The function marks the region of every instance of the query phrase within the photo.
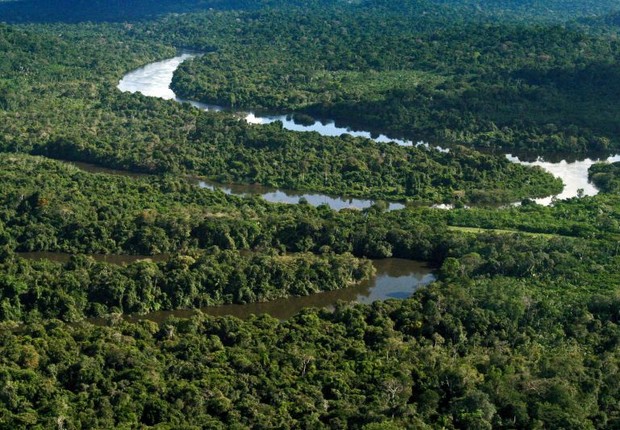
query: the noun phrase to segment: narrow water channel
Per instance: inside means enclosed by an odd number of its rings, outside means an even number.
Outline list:
[[[373,261],[376,271],[376,276],[357,285],[333,291],[318,293],[307,296],[293,297],[261,303],[224,305],[205,307],[199,310],[203,313],[215,316],[222,316],[229,315],[247,319],[250,315],[268,314],[278,319],[287,319],[306,307],[331,308],[339,301],[369,304],[378,301],[390,299],[405,299],[409,297],[419,288],[429,284],[436,279],[431,268],[424,263],[405,259],[391,258]],[[90,255],[97,261],[121,265],[147,259],[156,262],[165,261],[169,255],[162,255],[153,256],[111,255]],[[161,311],[142,315],[126,316],[128,320],[134,321],[145,319],[161,322],[171,316],[185,318],[196,314],[197,310],[176,310],[172,311]],[[37,260],[45,259],[61,263],[66,263],[71,259],[71,254],[50,252],[32,252],[18,254],[22,259]],[[90,319],[96,323],[105,323],[105,319]]]
[[[407,260],[391,258],[373,261],[377,273],[375,277],[358,285],[338,290],[313,294],[308,296],[293,297],[261,303],[222,305],[202,308],[199,312],[214,316],[233,316],[244,319],[254,315],[266,314],[282,320],[287,319],[298,313],[303,309],[309,307],[332,309],[339,301],[370,304],[376,301],[381,301],[391,299],[405,299],[409,297],[418,289],[433,282],[435,278],[431,270],[423,263]],[[133,322],[146,319],[160,323],[172,316],[182,318],[186,318],[196,314],[196,310],[156,311],[148,314],[127,316],[127,319]]]
[[[189,103],[198,108],[206,110],[222,110],[220,106],[207,105],[178,98],[170,88],[174,72],[182,62],[196,56],[186,53],[169,59],[150,64],[126,74],[119,83],[118,87],[121,91],[138,92],[149,96]],[[510,154],[505,154],[510,161],[525,165],[537,165],[564,181],[565,187],[561,194],[536,200],[539,204],[548,205],[555,199],[562,199],[576,197],[580,195],[594,195],[599,192],[588,180],[587,170],[596,161],[620,161],[620,154],[601,159],[586,158],[570,161],[547,161],[543,157],[533,162],[524,161]],[[343,198],[318,194],[310,194],[251,186],[234,186],[203,182],[203,185],[212,188],[218,188],[230,194],[259,194],[269,202],[297,203],[302,196],[312,205],[327,204],[337,210],[347,207],[364,208],[374,204],[371,200]],[[242,114],[248,123],[265,124],[280,120],[285,129],[300,132],[316,132],[326,136],[339,136],[344,133],[367,138],[380,142],[393,142],[405,146],[414,145],[413,141],[391,138],[385,135],[375,135],[367,131],[360,131],[336,125],[334,121],[316,121],[311,124],[300,124],[288,115],[260,115],[251,112]],[[403,208],[402,204],[396,203],[390,206],[391,210]],[[422,141],[414,144],[428,146]],[[434,149],[445,150],[435,146]]]
[[[342,197],[316,193],[307,193],[291,190],[287,190],[264,186],[257,184],[230,184],[226,185],[214,182],[203,180],[193,180],[198,187],[214,190],[219,190],[229,195],[244,196],[261,195],[267,202],[276,203],[296,204],[303,200],[313,206],[328,205],[331,209],[338,210],[349,208],[362,209],[367,208],[376,203],[374,200]],[[139,173],[135,173],[103,167],[89,163],[71,161],[70,163],[82,170],[91,173],[112,174],[137,178],[149,176],[148,174]],[[397,210],[405,208],[404,204],[396,202],[387,202],[387,211]]]
[[[363,209],[368,208],[377,202],[373,200],[335,196],[318,193],[308,193],[291,190],[286,190],[263,186],[259,184],[222,184],[215,182],[202,180],[197,182],[200,187],[212,190],[220,190],[225,193],[231,195],[244,196],[259,195],[268,202],[277,203],[297,204],[302,200],[313,206],[327,205],[332,209],[337,211],[348,208]],[[387,211],[397,210],[405,208],[404,204],[396,202],[387,202]]]

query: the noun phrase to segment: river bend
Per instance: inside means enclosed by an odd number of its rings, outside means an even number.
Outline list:
[[[118,87],[121,91],[138,92],[148,96],[189,103],[198,108],[205,110],[222,110],[222,107],[181,99],[170,88],[174,72],[182,62],[197,55],[184,53],[173,58],[152,63],[128,73],[119,82]],[[620,161],[620,153],[604,159],[594,159],[586,158],[574,161],[563,160],[556,162],[548,161],[541,157],[533,162],[524,161],[510,154],[505,154],[509,160],[516,163],[539,166],[563,181],[564,189],[560,194],[535,200],[540,204],[549,205],[556,199],[563,199],[575,197],[579,195],[594,195],[599,192],[588,180],[588,169],[593,163],[601,161]],[[303,193],[257,186],[230,185],[202,182],[201,185],[213,189],[218,188],[229,194],[260,194],[266,201],[282,203],[298,203],[299,199],[303,198],[313,205],[326,204],[337,210],[349,207],[361,209],[371,206],[375,201],[362,199],[356,199],[313,193]],[[368,131],[362,131],[336,125],[335,121],[316,121],[312,124],[306,125],[297,123],[288,115],[258,115],[253,112],[240,114],[249,122],[256,124],[267,124],[276,121],[281,121],[285,129],[298,132],[317,132],[325,136],[339,136],[345,133],[355,136],[367,138],[379,142],[393,142],[403,146],[420,145],[428,146],[428,143],[391,138],[385,135],[375,135]],[[389,210],[402,209],[404,205],[397,203],[390,203]],[[439,147],[433,147],[439,150],[446,150]]]

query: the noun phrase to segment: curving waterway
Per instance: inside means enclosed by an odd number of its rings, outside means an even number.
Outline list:
[[[223,110],[220,106],[208,105],[179,98],[170,88],[174,72],[182,62],[197,55],[185,53],[173,58],[149,64],[125,75],[117,87],[122,91],[137,92],[149,96],[189,103],[198,108],[205,110]],[[620,153],[600,160],[587,158],[571,161],[550,161],[540,157],[535,162],[524,161],[510,154],[506,154],[509,160],[516,163],[539,166],[562,180],[565,188],[560,194],[535,200],[540,204],[549,205],[556,199],[563,199],[575,197],[579,195],[594,195],[599,192],[588,180],[588,169],[593,163],[603,161],[620,161]],[[318,194],[311,194],[254,186],[236,186],[202,182],[202,185],[213,189],[218,188],[229,194],[260,194],[266,201],[284,203],[297,203],[302,197],[313,205],[326,204],[337,210],[347,207],[363,209],[375,203],[371,200],[354,199]],[[316,121],[311,124],[300,124],[288,115],[260,115],[250,112],[242,114],[246,121],[256,124],[266,124],[276,121],[281,121],[285,129],[300,132],[316,132],[326,136],[339,136],[345,133],[355,136],[368,138],[378,142],[393,142],[404,146],[421,145],[428,146],[428,143],[391,138],[385,135],[375,135],[368,131],[361,131],[336,125],[335,121]],[[391,203],[389,209],[391,210],[404,208],[403,204]],[[446,150],[439,147],[433,147],[439,150]]]
[[[152,97],[157,97],[167,100],[173,100],[183,103],[188,103],[197,108],[210,111],[221,111],[226,109],[220,106],[206,104],[177,97],[170,87],[175,70],[186,60],[197,56],[193,54],[185,53],[176,57],[146,65],[125,75],[118,84],[118,89],[124,92],[139,93]],[[363,137],[379,142],[394,142],[403,146],[428,146],[426,142],[420,141],[415,143],[409,140],[394,139],[382,134],[376,135],[366,131],[355,130],[337,125],[334,121],[315,121],[311,124],[303,124],[296,122],[291,115],[258,115],[253,112],[246,112],[241,114],[248,123],[257,124],[267,124],[280,121],[285,129],[300,132],[317,132],[325,136],[338,137],[345,133],[355,137]],[[447,151],[447,149],[437,148],[441,151]]]
[[[219,190],[229,195],[246,196],[259,195],[268,202],[277,203],[295,204],[304,200],[313,206],[327,205],[332,209],[337,211],[348,208],[363,209],[367,208],[375,204],[375,200],[362,199],[328,195],[319,193],[308,193],[269,187],[258,184],[223,184],[211,181],[199,180],[198,185],[202,188],[206,188],[212,190]],[[387,202],[387,210],[391,211],[405,208],[404,204],[396,202]]]
[[[373,262],[377,271],[375,277],[358,285],[335,291],[319,293],[303,297],[294,297],[263,303],[215,306],[201,309],[203,313],[216,316],[229,315],[246,318],[251,315],[267,313],[277,318],[286,319],[307,307],[331,308],[339,301],[366,303],[393,298],[403,299],[408,297],[419,288],[436,280],[432,270],[422,263],[399,259],[386,259]],[[170,59],[149,64],[125,75],[118,85],[119,90],[190,104],[199,109],[220,111],[221,107],[178,98],[170,88],[174,72],[182,62],[196,55],[186,53]],[[261,195],[266,201],[284,203],[298,203],[302,198],[312,205],[326,204],[337,210],[350,207],[363,209],[372,205],[374,201],[311,193],[302,193],[270,188],[257,185],[226,185],[200,180],[199,185],[206,188],[219,189],[228,194],[243,195]],[[555,199],[569,198],[579,195],[595,195],[598,191],[587,179],[588,168],[595,162],[603,160],[586,158],[581,160],[552,162],[539,158],[535,161],[522,161],[518,157],[507,154],[509,160],[516,163],[539,166],[561,179],[565,185],[563,192],[556,196],[536,200],[541,204],[550,204]],[[251,112],[241,114],[246,121],[256,124],[266,124],[276,121],[281,121],[285,129],[300,132],[316,132],[326,136],[339,136],[344,133],[381,142],[393,142],[403,146],[422,145],[429,146],[425,143],[391,138],[385,135],[374,135],[367,131],[354,130],[337,125],[334,121],[315,121],[311,124],[300,124],[287,115],[261,116]],[[146,315],[126,317],[130,320],[147,319],[160,322],[171,316],[186,317],[196,314],[196,310],[157,311]],[[117,264],[128,264],[146,257],[140,256],[94,256],[97,260]],[[29,253],[21,256],[30,259],[48,259],[64,262],[69,258],[66,254],[44,253]],[[109,171],[85,164],[78,166],[91,171]],[[389,210],[399,209],[405,206],[399,203],[390,203]],[[620,161],[620,154],[605,159],[611,161]]]
[[[354,286],[338,290],[313,294],[306,296],[292,297],[267,302],[246,304],[236,304],[206,307],[199,310],[203,313],[214,316],[224,316],[229,315],[245,319],[252,315],[268,314],[279,319],[287,319],[300,312],[304,308],[311,307],[332,309],[339,302],[354,302],[366,304],[389,299],[405,299],[411,296],[418,289],[431,283],[436,279],[431,269],[423,263],[414,261],[394,258],[373,261],[376,271],[376,276],[371,279]],[[148,319],[157,322],[161,322],[171,316],[180,317],[189,317],[196,314],[195,310],[157,311],[149,314],[129,317],[130,320]]]
[[[287,319],[306,307],[333,308],[339,301],[369,304],[374,302],[390,299],[404,299],[409,297],[418,289],[431,283],[436,279],[431,268],[424,263],[410,260],[394,258],[379,260],[374,260],[373,264],[376,270],[376,275],[372,278],[353,286],[333,291],[318,293],[306,296],[291,297],[267,302],[246,304],[235,304],[205,307],[199,310],[205,314],[216,316],[222,316],[229,315],[241,318],[247,318],[252,315],[267,314],[280,319]],[[157,262],[165,261],[170,257],[165,254],[153,256],[114,255],[90,255],[97,261],[120,265],[130,264],[140,261],[147,260]],[[126,316],[128,320],[134,321],[146,319],[161,323],[171,316],[185,318],[196,314],[198,310],[175,310],[173,311],[158,311],[142,315]],[[61,263],[65,263],[71,260],[71,254],[52,252],[25,252],[17,254],[22,258],[32,260],[49,260]],[[105,319],[90,319],[91,322],[105,323]]]
[[[612,162],[620,161],[620,154],[613,155],[609,157],[601,159],[594,159],[588,158],[572,161],[561,160],[556,162],[547,161],[540,156],[536,161],[522,161],[518,157],[508,154],[507,157],[510,161],[530,166],[538,166],[549,172],[556,177],[563,179],[564,187],[563,191],[557,195],[538,199],[534,199],[537,203],[545,206],[549,205],[556,199],[565,199],[575,197],[579,195],[588,196],[596,195],[599,191],[588,179],[588,171],[591,166],[597,162],[603,161]]]

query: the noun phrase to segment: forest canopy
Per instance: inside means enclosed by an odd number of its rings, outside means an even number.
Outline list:
[[[559,193],[562,183],[546,171],[509,162],[504,151],[524,151],[536,158],[566,152],[589,158],[620,148],[618,5],[616,1],[530,0],[285,1],[281,0],[85,1],[0,0],[0,247],[0,425],[12,429],[197,429],[201,428],[464,429],[520,428],[601,429],[620,427],[620,204],[618,163],[594,163],[588,176],[602,193],[539,205],[532,199]],[[432,269],[434,282],[407,296],[368,304],[336,303],[329,309],[305,309],[283,322],[267,315],[212,317],[200,311],[217,305],[259,303],[346,289],[376,276],[373,260],[393,258]],[[116,86],[123,75],[143,65],[175,56],[182,49],[201,53],[175,71],[171,88],[181,97],[224,105],[223,112],[203,112],[185,103],[120,92]],[[346,135],[335,137],[284,130],[282,123],[248,124],[235,112],[241,108],[295,115],[298,119],[327,118],[393,136],[431,142],[431,147],[404,147]],[[198,186],[199,178],[224,183],[254,184],[376,199],[369,208],[334,211],[328,205],[272,204],[257,196],[238,196]],[[388,212],[386,200],[403,200],[405,208]],[[452,203],[453,210],[437,209],[432,203]],[[152,314],[158,310],[172,316],[162,321]],[[113,254],[122,265],[105,261]]]

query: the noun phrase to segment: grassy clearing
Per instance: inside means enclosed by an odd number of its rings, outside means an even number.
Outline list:
[[[473,227],[453,226],[448,226],[448,230],[457,231],[464,233],[477,234],[485,233],[510,234],[522,234],[530,236],[551,238],[558,237],[572,237],[570,236],[565,236],[557,234],[531,232],[516,230],[501,229]]]

